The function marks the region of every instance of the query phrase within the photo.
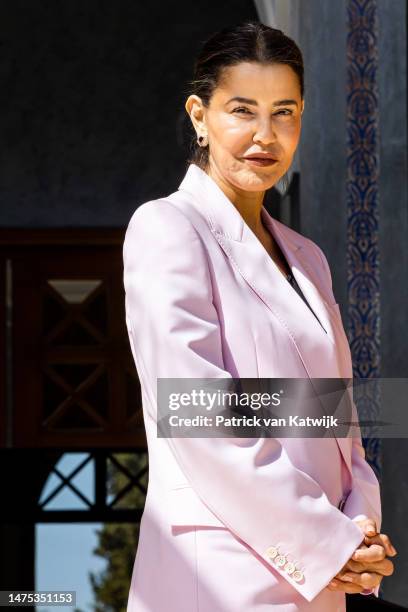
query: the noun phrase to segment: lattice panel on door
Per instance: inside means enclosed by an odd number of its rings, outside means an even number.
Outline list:
[[[36,520],[43,522],[56,522],[60,521],[79,522],[133,522],[140,517],[144,507],[148,482],[148,459],[147,452],[137,448],[131,453],[123,453],[108,449],[101,449],[87,453],[68,452],[63,454],[51,468],[38,500]]]
[[[48,279],[44,287],[43,304],[43,339],[48,358],[43,370],[43,416],[42,425],[49,430],[58,429],[76,429],[103,430],[107,425],[110,389],[108,373],[104,363],[105,357],[103,347],[107,340],[107,314],[106,291],[102,280],[82,279],[77,280],[63,279]],[[93,360],[86,362],[89,348],[94,355]],[[81,363],[72,362],[73,356],[77,360],[81,357]],[[59,362],[53,362],[57,351]],[[101,349],[98,356],[97,347]]]
[[[13,249],[15,254],[9,257],[12,267],[12,297],[13,325],[12,336],[13,402],[14,406],[13,437],[15,446],[39,446],[73,448],[105,447],[128,448],[146,446],[140,384],[130,348],[125,319],[122,248],[123,236],[115,244],[75,245],[36,244]]]

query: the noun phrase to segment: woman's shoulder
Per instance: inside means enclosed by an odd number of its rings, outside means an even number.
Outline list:
[[[129,221],[128,225],[132,225],[136,223],[142,223],[147,221],[161,223],[165,220],[174,223],[186,223],[186,221],[191,223],[196,216],[197,210],[197,204],[194,196],[185,191],[178,190],[163,197],[146,201],[139,205],[134,211]]]
[[[128,226],[146,222],[148,221],[152,223],[163,223],[164,220],[169,221],[178,222],[182,221],[182,213],[171,200],[171,196],[169,196],[150,200],[145,202],[144,202],[137,207],[132,214],[128,224]]]
[[[188,213],[180,209],[176,199],[172,199],[172,195],[150,200],[139,205],[134,211],[128,223],[128,231],[132,228],[136,228],[140,225],[146,231],[164,231],[170,229],[186,227],[192,226]]]
[[[125,234],[123,246],[124,255],[130,248],[133,253],[151,250],[172,255],[177,251],[185,253],[191,251],[198,259],[203,249],[201,232],[197,228],[197,224],[193,219],[193,210],[179,207],[177,198],[172,199],[172,195],[150,200],[143,203],[136,208],[129,221]]]
[[[139,205],[135,210],[130,218],[126,232],[126,235],[141,232],[147,237],[149,235],[156,238],[162,237],[165,240],[171,240],[173,235],[176,239],[192,237],[193,233],[200,236],[207,226],[204,218],[201,212],[197,208],[194,198],[187,193],[183,193],[178,190],[170,194],[160,198],[149,200]]]

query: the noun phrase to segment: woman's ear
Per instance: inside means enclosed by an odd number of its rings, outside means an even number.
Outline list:
[[[197,134],[206,135],[206,126],[205,121],[204,108],[202,103],[201,98],[192,93],[187,99],[185,104],[185,108],[190,117]]]

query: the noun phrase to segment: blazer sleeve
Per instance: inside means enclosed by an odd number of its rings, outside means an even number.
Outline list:
[[[313,478],[293,465],[283,446],[277,439],[210,438],[166,438],[172,453],[196,493],[224,525],[249,545],[271,569],[279,574],[310,603],[341,569],[363,540],[362,530],[351,519],[330,503],[325,493]],[[231,374],[224,369],[220,324],[213,300],[209,262],[202,239],[186,215],[167,200],[154,200],[142,204],[132,216],[126,234],[123,248],[126,301],[126,321],[141,384],[148,403],[146,408],[153,419],[157,419],[157,378],[231,378]],[[267,549],[277,544],[283,553],[294,557],[303,571],[304,579],[297,583],[288,573],[273,562]]]
[[[381,530],[382,517],[380,491],[379,483],[373,470],[366,460],[365,455],[365,450],[363,446],[359,431],[357,436],[353,437],[352,448],[352,488],[347,498],[342,511],[354,521],[366,518],[372,518],[376,521],[377,532]],[[380,584],[377,587],[363,591],[363,595],[374,594],[378,599],[379,595]],[[353,422],[358,422],[358,416],[354,402],[353,401]]]
[[[370,518],[375,519],[377,530],[380,533],[382,521],[381,496],[379,482],[371,466],[366,460],[365,450],[362,441],[359,427],[353,427],[356,434],[353,438],[352,443],[351,463],[352,467],[352,487],[347,497],[343,507],[342,512],[354,521]],[[320,246],[316,245],[329,281],[330,286],[332,289],[332,278],[330,268],[326,257]],[[359,419],[356,407],[354,401],[352,403],[352,419],[353,423],[358,423]],[[372,593],[379,598],[380,585],[372,589],[365,590],[362,594],[367,595]]]
[[[352,446],[352,487],[343,507],[343,513],[355,520],[359,518],[372,518],[375,520],[378,532],[380,532],[382,521],[381,500],[379,483],[375,474],[372,468],[366,460],[365,451],[362,442],[360,433],[353,437]],[[358,421],[357,410],[353,401],[354,422]]]
[[[354,428],[355,434],[352,441],[352,452],[351,456],[352,474],[352,488],[346,500],[342,510],[344,514],[355,520],[359,518],[372,518],[376,521],[377,531],[380,532],[382,518],[380,488],[379,482],[372,468],[366,459],[365,449],[362,444],[360,429],[357,424]],[[330,268],[326,256],[319,246],[315,244],[319,252],[331,289],[332,287],[332,278]],[[359,419],[356,407],[354,401],[352,401],[352,422],[358,424]]]

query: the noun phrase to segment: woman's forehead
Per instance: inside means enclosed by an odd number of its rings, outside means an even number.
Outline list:
[[[300,89],[298,77],[294,71],[289,65],[276,63],[270,64],[263,64],[252,62],[243,62],[235,65],[226,67],[224,70],[218,86],[214,92],[214,94],[226,99],[236,96],[245,97],[251,99],[258,97],[263,97],[272,98],[272,101],[278,100],[286,98],[300,97]]]

